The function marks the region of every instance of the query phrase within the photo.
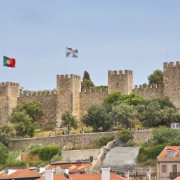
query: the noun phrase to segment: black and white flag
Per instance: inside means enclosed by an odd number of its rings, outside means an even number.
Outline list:
[[[77,58],[78,56],[78,50],[76,49],[66,47],[66,57],[70,57]]]

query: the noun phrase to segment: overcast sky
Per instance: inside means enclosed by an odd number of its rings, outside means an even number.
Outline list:
[[[156,69],[163,69],[163,62],[176,61],[180,60],[180,0],[84,0],[0,0],[0,58],[2,62],[0,66],[0,81],[8,81],[20,83],[21,87],[30,90],[35,90],[52,89],[56,88],[56,74],[76,74],[82,77],[85,70],[89,72],[91,78],[95,85],[107,85],[108,74],[108,70],[123,70],[128,69],[134,71],[134,85],[139,85],[148,82],[147,77]],[[65,47],[77,48],[79,52],[79,58],[65,58]],[[16,59],[16,68],[3,67],[3,59],[3,55]]]

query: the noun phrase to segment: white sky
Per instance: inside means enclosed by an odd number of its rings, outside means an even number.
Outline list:
[[[134,71],[134,85],[147,83],[147,78],[154,70],[163,68],[163,62],[180,60],[180,0],[153,0],[149,1],[143,0],[55,0],[0,0],[0,57],[3,61],[3,55],[16,59],[16,68],[11,68],[3,67],[3,62],[0,67],[0,81],[4,81],[18,82],[24,89],[33,90],[53,89],[56,88],[56,74],[75,74],[83,76],[84,70],[88,71],[93,82],[97,85],[107,85],[107,78],[108,70],[122,70],[129,69]],[[65,58],[65,46],[79,49],[79,58]]]

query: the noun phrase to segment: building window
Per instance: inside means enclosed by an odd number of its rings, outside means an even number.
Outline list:
[[[162,165],[162,173],[166,173],[167,171],[167,165]]]
[[[117,82],[116,86],[119,87],[119,83]]]
[[[177,165],[173,165],[172,168],[172,172],[177,172]]]

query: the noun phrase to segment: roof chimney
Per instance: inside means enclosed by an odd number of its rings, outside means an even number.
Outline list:
[[[101,168],[102,173],[101,174],[102,179],[100,180],[110,180],[110,167],[106,168]]]
[[[54,170],[46,170],[45,173],[45,180],[53,180],[54,179],[53,176]]]

